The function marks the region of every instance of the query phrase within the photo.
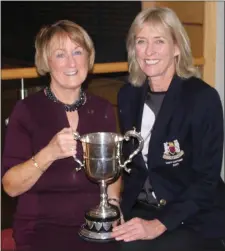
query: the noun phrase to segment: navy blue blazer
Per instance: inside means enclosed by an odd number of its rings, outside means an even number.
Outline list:
[[[169,231],[174,229],[183,224],[196,230],[202,231],[206,237],[214,237],[225,236],[225,186],[220,176],[222,163],[224,131],[223,126],[223,111],[220,98],[216,90],[198,78],[192,77],[188,79],[183,79],[175,75],[164,98],[162,105],[153,127],[149,144],[148,157],[148,169],[146,169],[141,152],[135,157],[130,165],[132,169],[130,174],[124,173],[123,177],[124,181],[124,185],[121,208],[125,216],[131,211],[142,188],[147,177],[148,177],[155,193],[160,207],[158,219],[166,226]],[[134,127],[140,132],[144,104],[148,89],[147,81],[142,87],[135,87],[128,83],[121,88],[118,94],[118,108],[120,127],[123,134]],[[136,147],[135,140],[124,144],[123,148],[125,157]]]

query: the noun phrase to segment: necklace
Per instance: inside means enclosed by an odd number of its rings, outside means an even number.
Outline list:
[[[86,103],[87,97],[86,98],[86,94],[81,88],[80,91],[79,99],[74,102],[75,103],[70,104],[66,104],[62,102],[57,99],[53,92],[52,92],[50,87],[45,87],[44,91],[46,96],[51,100],[55,102],[63,105],[65,110],[65,111],[70,112],[77,110]]]

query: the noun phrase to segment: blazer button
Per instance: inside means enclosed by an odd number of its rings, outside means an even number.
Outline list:
[[[167,203],[165,199],[161,199],[159,202],[161,206],[165,206]]]

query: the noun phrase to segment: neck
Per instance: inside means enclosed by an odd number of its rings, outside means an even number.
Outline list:
[[[157,77],[149,78],[149,83],[150,89],[154,92],[166,92],[168,89],[172,80],[173,76],[172,74],[170,77],[166,76],[168,77],[163,76]]]
[[[65,104],[72,104],[77,100],[79,99],[80,93],[80,87],[78,87],[75,89],[74,90],[62,88],[59,87],[55,88],[55,86],[51,84],[50,86],[51,90],[54,94],[58,100]]]
[[[50,87],[46,87],[44,91],[46,96],[51,100],[62,105],[64,108],[66,112],[72,112],[76,110],[77,110],[86,103],[87,98],[85,93],[82,89],[81,91],[80,89],[79,98],[74,101],[75,102],[69,104],[68,101],[66,102],[65,103],[58,99],[51,89]]]

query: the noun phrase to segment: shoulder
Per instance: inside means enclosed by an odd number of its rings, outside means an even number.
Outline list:
[[[212,95],[218,92],[214,88],[204,81],[202,79],[194,77],[190,77],[192,78],[189,78],[184,81],[183,82],[183,89],[187,90],[188,89],[192,91],[194,92],[192,93],[199,95],[199,94],[212,93]]]
[[[37,111],[41,111],[43,112],[44,107],[41,106],[44,105],[44,94],[43,90],[40,90],[40,91],[33,93],[21,100],[18,100],[15,105],[11,113],[10,117],[18,118],[19,120],[23,120],[26,118],[30,117],[30,116],[33,112],[36,113]]]
[[[43,92],[42,90],[31,94],[23,99],[17,101],[14,107],[14,110],[22,110],[20,109],[24,110],[29,107],[37,102],[39,103],[41,99],[42,95],[43,97]]]
[[[28,109],[32,109],[32,106],[33,108],[35,104],[37,105],[41,105],[43,102],[44,98],[44,94],[43,90],[39,90],[41,91],[38,91],[34,93],[28,95],[28,96],[21,100],[18,100],[15,107],[17,108],[18,107],[25,109],[27,108]]]
[[[131,94],[135,93],[136,90],[140,88],[139,87],[135,87],[128,82],[126,82],[120,89],[118,95],[122,96],[124,95]]]
[[[182,82],[182,91],[184,96],[188,96],[196,101],[198,101],[204,103],[209,103],[210,100],[218,100],[220,103],[220,98],[218,93],[216,89],[201,79],[200,78],[192,77],[188,79],[187,79]]]
[[[143,91],[144,85],[139,87],[133,86],[133,85],[129,83],[125,83],[120,89],[118,93],[118,104],[129,103],[135,103],[140,95],[139,94]]]
[[[40,90],[36,92],[31,94],[22,100],[22,101],[25,105],[29,105],[32,104],[32,105],[38,102],[40,103],[41,102],[46,99],[45,98],[45,97],[43,89]]]
[[[182,86],[183,96],[184,100],[188,100],[188,103],[193,105],[195,112],[198,113],[200,112],[206,114],[210,112],[208,111],[212,111],[217,113],[221,113],[223,108],[222,107],[222,103],[219,94],[215,88],[211,86],[207,83],[200,79],[195,77],[191,77],[193,78],[188,79],[182,83],[184,85]]]

